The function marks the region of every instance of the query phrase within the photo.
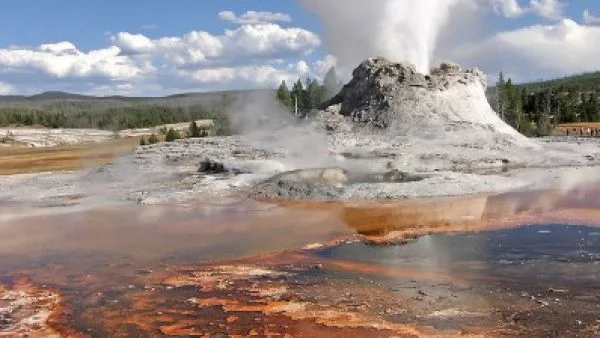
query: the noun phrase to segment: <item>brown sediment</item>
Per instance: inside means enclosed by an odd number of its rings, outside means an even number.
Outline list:
[[[258,318],[268,317],[277,322],[287,323],[276,331],[279,335],[290,334],[295,335],[294,331],[298,326],[302,327],[301,336],[322,336],[327,333],[336,336],[360,336],[365,335],[414,337],[438,334],[434,329],[408,323],[404,324],[394,323],[375,313],[374,307],[360,302],[365,300],[353,300],[343,295],[351,290],[359,290],[355,285],[351,288],[340,288],[341,285],[325,285],[333,282],[321,281],[322,285],[298,283],[296,273],[306,272],[315,267],[297,265],[290,272],[249,265],[208,266],[207,268],[165,279],[162,283],[174,288],[193,287],[203,290],[197,296],[187,299],[186,303],[197,306],[200,311],[207,311],[216,307],[223,311],[227,329],[235,332],[240,329],[244,329],[267,335],[267,329],[258,325],[251,325],[250,329],[243,318],[248,316]],[[377,297],[386,298],[390,295],[372,295],[386,293],[382,290],[371,290],[370,302]],[[164,333],[167,328],[169,333],[182,334],[182,331],[173,331],[174,326],[162,327]],[[316,294],[325,299],[315,302],[311,299]],[[405,313],[396,303],[396,313]],[[457,332],[444,332],[446,336]],[[363,308],[356,309],[356,303]],[[236,329],[239,322],[242,326]]]
[[[185,335],[209,336],[216,333],[225,333],[229,336],[245,336],[256,335],[260,336],[279,335],[308,337],[327,336],[339,337],[358,336],[391,336],[399,333],[390,331],[387,327],[374,327],[373,323],[360,318],[355,314],[338,311],[308,309],[306,302],[291,300],[278,300],[266,295],[252,292],[264,286],[249,276],[237,276],[235,280],[236,285],[230,285],[225,289],[219,289],[215,286],[211,292],[194,292],[191,285],[160,290],[152,293],[137,293],[128,300],[132,303],[127,307],[119,309],[107,309],[102,312],[102,318],[97,319],[105,329],[118,335],[125,335],[129,333],[172,335],[178,336]],[[263,283],[275,282],[271,279],[263,279]],[[352,319],[352,323],[347,323],[348,319]]]
[[[48,148],[32,148],[14,147],[0,148],[0,175],[8,175],[49,171],[60,171],[81,169],[87,166],[103,165],[118,157],[131,152],[139,145],[139,137],[115,140],[98,144],[93,143],[87,144],[52,147]]]
[[[225,329],[227,333],[246,335],[252,332],[262,335],[271,332],[296,336],[474,336],[527,336],[572,330],[566,326],[574,324],[576,319],[586,317],[586,322],[572,332],[598,332],[597,326],[588,323],[595,304],[581,304],[571,291],[549,289],[532,298],[516,294],[506,289],[494,290],[493,285],[505,285],[501,279],[483,275],[450,274],[437,271],[423,272],[324,258],[305,253],[288,252],[272,256],[239,260],[194,268],[175,269],[178,273],[163,280],[163,286],[171,287],[170,299],[186,309],[180,313],[194,313],[209,321],[203,324],[177,320],[177,316],[164,317],[171,325],[161,328],[163,333],[184,334],[189,325],[202,325],[206,331],[212,326]],[[400,290],[390,291],[367,276],[392,278],[398,281]],[[336,271],[352,272],[352,276],[368,277],[362,282],[353,278],[313,276],[322,273],[327,275]],[[452,328],[434,328],[427,323],[431,321],[442,323],[456,321],[462,324]],[[569,314],[565,312],[572,304],[586,308],[585,312]],[[564,313],[564,319],[553,328],[551,317]],[[557,297],[561,298],[565,307],[548,307],[547,302],[558,301]],[[274,325],[274,331],[268,331],[264,323]],[[154,294],[158,299],[167,295]]]
[[[57,322],[59,314],[62,310],[62,299],[58,292],[36,286],[24,278],[18,278],[9,285],[4,285],[0,284],[0,336],[5,337],[15,337],[19,336],[36,337],[59,337],[63,336],[78,337],[79,335],[70,328]]]
[[[393,296],[386,290],[373,285],[367,286],[348,281],[324,280],[320,278],[306,278],[306,274],[318,273],[328,267],[315,264],[320,259],[309,254],[288,252],[267,257],[244,259],[223,263],[195,266],[171,266],[146,273],[136,284],[146,286],[128,288],[124,286],[125,291],[111,295],[111,288],[103,291],[103,286],[95,283],[87,286],[88,291],[76,297],[100,299],[79,307],[77,313],[63,312],[57,321],[76,323],[78,327],[89,327],[91,334],[124,336],[141,335],[207,335],[222,332],[232,336],[247,336],[253,333],[262,336],[274,335],[300,337],[398,336],[409,337],[440,334],[451,335],[458,331],[438,331],[426,326],[421,327],[408,320],[401,322],[393,321],[392,317],[406,313],[406,302]],[[79,289],[84,282],[76,282],[68,288]],[[74,294],[65,299],[81,303],[81,299],[76,301]],[[62,327],[60,333],[68,332]],[[102,292],[91,292],[95,289]]]

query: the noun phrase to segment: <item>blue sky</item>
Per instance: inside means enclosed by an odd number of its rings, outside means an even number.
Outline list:
[[[406,36],[408,31],[418,31],[422,21],[434,20],[421,0],[381,0],[377,1],[357,0],[216,0],[4,0],[0,13],[0,94],[31,94],[48,90],[61,90],[100,95],[163,95],[177,92],[274,87],[283,80],[291,81],[299,77],[322,77],[328,68],[335,65],[346,76],[358,60],[376,54],[418,63],[422,57],[410,52],[411,42],[431,36]],[[600,70],[600,9],[600,1],[593,0],[430,0],[441,7],[435,27],[439,31],[430,49],[432,62],[449,59],[470,67],[477,66],[490,74],[503,71],[518,80],[546,78],[587,71]],[[399,22],[400,15],[390,15],[389,8],[412,11],[420,20]],[[397,39],[405,52],[389,52],[388,40],[393,46]],[[359,21],[347,19],[358,13]],[[218,15],[224,11],[231,11],[230,15]],[[378,39],[385,33],[389,39]]]
[[[294,25],[313,30],[318,30],[318,23],[315,17],[302,8],[298,3],[292,0],[274,0],[268,1],[248,0],[97,0],[5,0],[2,4],[3,9],[0,13],[0,21],[3,27],[0,37],[0,46],[17,45],[25,45],[36,46],[44,43],[68,40],[84,50],[104,47],[108,41],[106,33],[119,32],[143,33],[149,37],[178,36],[193,30],[205,30],[212,33],[220,33],[227,28],[231,28],[231,24],[218,19],[217,14],[222,11],[229,10],[241,13],[251,10],[260,10],[287,13],[292,16]]]

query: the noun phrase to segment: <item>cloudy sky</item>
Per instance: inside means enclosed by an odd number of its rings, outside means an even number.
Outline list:
[[[451,60],[470,67],[477,66],[492,75],[502,71],[519,81],[549,78],[573,73],[600,70],[600,1],[594,0],[350,0],[126,0],[4,0],[0,15],[0,94],[30,94],[51,90],[100,95],[162,95],[183,92],[274,87],[283,80],[292,81],[300,76],[321,78],[332,64],[347,72],[362,58],[375,54],[396,58],[404,58],[425,68],[441,60]]]

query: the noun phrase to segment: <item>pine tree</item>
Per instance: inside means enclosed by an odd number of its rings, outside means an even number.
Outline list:
[[[292,91],[292,98],[291,96],[292,102],[292,106],[293,106],[297,103],[298,107],[298,111],[300,111],[304,110],[303,103],[304,105],[305,99],[305,95],[304,86],[301,80],[299,79],[294,85]]]
[[[506,83],[505,81],[503,72],[500,72],[498,82],[496,83],[497,97],[497,106],[498,112],[497,112],[500,116],[502,120],[505,120],[505,112],[506,98],[505,91]]]
[[[192,138],[198,138],[202,137],[200,130],[195,120],[190,123],[189,132],[189,136]]]
[[[599,114],[597,94],[594,92],[587,96],[583,96],[582,99],[583,114],[585,117],[584,121],[591,122],[597,122],[600,118]]]
[[[166,142],[172,142],[176,140],[181,138],[180,133],[173,129],[174,128],[169,128],[166,134],[165,139]]]
[[[305,101],[305,108],[308,110],[318,108],[320,104],[324,102],[324,94],[322,90],[323,88],[316,79],[309,79],[306,88]]]
[[[536,128],[537,136],[539,137],[546,136],[550,134],[552,130],[551,122],[549,116],[546,114],[542,113],[539,117],[536,122]]]
[[[310,88],[308,88],[312,80],[310,77],[305,78],[304,89],[302,96],[302,104],[301,102],[302,111],[306,111],[312,109],[312,106],[310,94],[308,90]]]
[[[282,81],[277,91],[277,97],[281,103],[287,107],[291,107],[292,105],[291,93],[290,92],[285,81]]]
[[[154,144],[159,142],[158,137],[153,133],[152,133],[149,138],[148,141],[149,144]]]
[[[580,122],[580,117],[579,115],[578,117],[575,100],[576,102],[576,94],[574,89],[571,89],[567,91],[567,93],[566,97],[563,101],[564,107],[564,114],[565,118],[567,121],[565,122]]]
[[[600,121],[600,114],[599,103],[597,95],[594,91],[590,96],[588,103],[589,107],[589,112],[590,122],[596,122]]]
[[[502,90],[503,94],[502,96],[506,99],[506,106],[504,116],[505,121],[515,129],[520,130],[522,119],[522,110],[523,106],[522,101],[522,94],[518,87],[513,84],[511,79],[509,78],[506,82]]]
[[[337,74],[335,67],[331,67],[326,74],[323,81],[323,92],[324,90],[323,99],[328,100],[335,96],[340,89],[340,86],[338,81]]]

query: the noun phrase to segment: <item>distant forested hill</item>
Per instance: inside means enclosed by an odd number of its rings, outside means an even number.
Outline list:
[[[102,109],[106,107],[111,107],[130,106],[133,104],[158,104],[171,105],[212,104],[225,96],[235,97],[239,95],[243,95],[253,91],[231,91],[227,92],[193,93],[178,94],[162,97],[140,97],[108,96],[102,97],[74,94],[62,92],[46,92],[30,96],[0,96],[0,108],[13,107],[19,107],[38,108],[51,107],[56,104],[67,104],[88,105],[94,108]]]
[[[566,88],[576,88],[582,91],[600,91],[600,72],[591,72],[582,74],[568,76],[561,78],[551,80],[547,80],[530,82],[518,85],[519,87],[527,89],[530,92],[537,92],[561,87]]]
[[[227,111],[234,102],[252,102],[251,96],[255,94],[267,94],[278,100],[290,113],[307,112],[317,108],[336,93],[341,87],[334,67],[327,72],[322,84],[314,78],[299,79],[290,90],[284,80],[277,90],[256,90],[201,93],[187,93],[161,97],[125,97],[119,96],[99,97],[59,92],[47,92],[31,96],[0,96],[0,126],[41,126],[51,128],[93,128],[115,130],[149,127],[167,124],[185,122],[201,119],[213,119],[215,126],[215,132],[219,135],[226,135],[231,133]]]
[[[197,93],[181,94],[163,97],[122,97],[118,96],[104,97],[99,97],[57,92],[47,92],[31,96],[0,96],[0,126],[42,126],[52,128],[95,128],[113,130],[148,127],[172,123],[184,122],[200,119],[214,119],[217,134],[226,134],[230,132],[226,111],[229,106],[238,99],[259,91],[232,91],[230,92]]]

